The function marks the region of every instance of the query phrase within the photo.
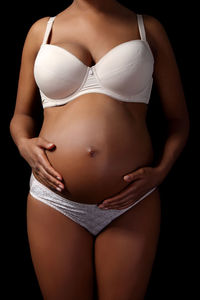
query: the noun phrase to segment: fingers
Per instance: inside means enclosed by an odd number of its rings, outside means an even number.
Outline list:
[[[124,180],[127,182],[129,182],[142,178],[145,174],[145,168],[141,168],[137,170],[132,173],[128,174],[124,176]]]
[[[112,204],[114,203],[106,204],[101,204],[99,207],[103,209],[117,209],[119,210],[127,208],[138,201],[139,198],[140,200],[140,197],[138,196],[133,197],[131,194],[130,196],[123,199],[124,200],[118,201],[119,202]]]
[[[99,208],[118,209],[122,209],[127,207],[131,204],[129,203],[134,203],[138,198],[141,192],[141,188],[138,184],[138,183],[135,182],[128,186],[127,186],[125,190],[117,195],[111,198],[109,198],[103,201],[99,206]]]
[[[126,197],[122,199],[114,202],[106,202],[106,201],[99,205],[99,208],[104,208],[113,209],[120,208],[126,204],[128,203],[126,202],[130,199],[127,197]],[[133,200],[133,197],[132,198]]]
[[[59,173],[53,169],[53,168],[45,157],[45,154],[41,155],[40,158],[40,162],[39,169],[38,173],[42,174],[43,179],[50,185],[55,188],[59,191],[61,191],[64,189],[64,185],[61,181],[62,179]],[[61,178],[60,180],[57,178]],[[44,155],[44,158],[43,156]]]
[[[56,147],[54,143],[50,142],[45,139],[41,137],[35,137],[37,138],[32,138],[23,140],[23,144],[21,144],[20,151],[20,152],[22,156],[29,164],[33,170],[36,175],[48,185],[48,186],[58,190],[58,191],[62,191],[65,187],[62,181],[62,177],[52,166],[49,161],[45,152],[45,150],[51,150],[55,148]]]
[[[39,147],[40,146],[42,148],[49,150],[51,150],[56,147],[55,144],[48,141],[44,138],[40,137],[37,139],[37,143]]]
[[[110,198],[108,198],[102,202],[104,203],[102,204],[117,204],[124,200],[125,199],[130,195],[133,197],[135,192],[137,188],[136,182],[133,187],[133,185],[131,185],[127,186],[126,189],[115,196]]]
[[[46,178],[46,182],[47,181],[54,187],[59,191],[61,192],[64,188],[64,184],[60,181],[55,178],[55,177],[51,175],[44,169],[44,173]]]
[[[64,184],[61,182],[57,180],[56,179],[56,178],[51,175],[41,166],[40,165],[40,169],[36,172],[39,177],[49,185],[49,187],[53,188],[60,192],[64,189]]]
[[[37,140],[37,146],[43,148],[38,151],[37,149],[37,158],[35,168],[34,168],[37,175],[41,177],[50,187],[55,188],[60,192],[64,189],[64,185],[62,182],[62,176],[53,168],[48,159],[45,153],[44,149],[50,149],[55,147],[55,145],[40,137],[38,142]]]
[[[42,151],[39,156],[39,162],[43,167],[48,174],[55,178],[57,178],[57,181],[61,181],[62,180],[62,176],[53,168],[48,159],[45,153]]]
[[[107,209],[111,209],[122,210],[129,207],[135,203],[132,201],[128,201],[130,202],[127,202],[123,205],[119,205],[121,206],[118,205],[104,208],[107,210]]]
[[[59,180],[62,180],[62,176],[53,168],[48,160],[48,159],[46,155],[43,150],[40,156],[40,161],[43,165],[43,166],[48,173],[53,176]],[[43,138],[39,137],[38,140],[38,146],[44,149],[51,150],[55,148],[56,147],[55,144],[52,143]]]

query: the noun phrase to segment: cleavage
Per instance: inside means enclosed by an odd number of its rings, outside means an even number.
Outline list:
[[[87,48],[79,44],[75,43],[56,43],[58,44],[54,44],[54,45],[64,49],[65,50],[70,53],[77,58],[87,66],[90,67],[95,64],[95,62],[92,57],[89,51],[89,50],[85,49]]]

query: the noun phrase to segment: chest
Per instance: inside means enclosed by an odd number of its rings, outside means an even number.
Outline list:
[[[118,45],[122,44],[127,41],[140,39],[139,29],[138,31],[137,23],[132,20],[126,22],[123,20],[115,20],[111,18],[105,19],[91,19],[87,21],[80,19],[70,19],[65,24],[61,22],[57,24],[56,19],[53,26],[48,40],[48,44],[52,44],[63,48],[71,53],[82,61],[85,65],[90,66],[95,64],[103,57],[112,49]]]

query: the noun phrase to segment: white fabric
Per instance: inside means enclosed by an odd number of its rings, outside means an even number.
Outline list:
[[[36,58],[34,66],[34,74],[36,82],[39,88],[44,109],[46,107],[63,105],[81,95],[88,93],[100,93],[108,95],[117,100],[128,102],[140,102],[148,104],[151,92],[153,80],[154,58],[146,38],[142,15],[137,15],[138,25],[141,39],[126,41],[114,47],[105,54],[94,66],[90,67],[86,65],[77,57],[68,51],[58,46],[47,43],[48,37],[51,31],[52,25],[55,17],[50,18],[48,22],[43,42]]]
[[[47,25],[44,37],[43,42],[42,44],[46,44],[50,33],[51,31],[52,25],[55,18],[56,17],[51,17],[47,23]]]
[[[110,223],[115,219],[130,209],[144,199],[156,189],[157,187],[152,188],[152,189],[134,203],[128,207],[124,209],[119,210],[115,209],[111,209],[105,210],[100,208],[95,204],[86,204],[72,201],[61,196],[57,194],[38,181],[32,173],[30,179],[30,194],[36,199],[42,202],[58,211],[66,216],[86,229],[94,236],[98,234]]]
[[[142,40],[146,41],[146,34],[144,26],[143,18],[141,14],[140,16],[138,13],[137,17],[138,25],[140,36]]]

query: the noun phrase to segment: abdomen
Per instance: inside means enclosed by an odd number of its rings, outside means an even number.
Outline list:
[[[51,152],[47,151],[47,155],[51,163],[56,170],[62,174],[68,193],[66,197],[74,201],[86,203],[97,203],[117,193],[129,184],[123,180],[123,176],[139,167],[150,164],[152,160],[153,154],[151,142],[145,123],[136,121],[131,115],[123,103],[110,98],[105,97],[95,98],[88,97],[81,97],[71,102],[64,108],[58,108],[56,114],[45,119],[40,135],[52,142],[56,144],[56,150]]]

